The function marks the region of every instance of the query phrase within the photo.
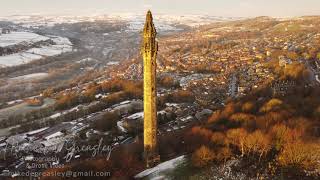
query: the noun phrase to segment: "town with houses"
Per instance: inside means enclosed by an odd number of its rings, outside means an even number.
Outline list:
[[[104,153],[110,156],[114,149],[139,141],[143,127],[143,98],[129,88],[139,86],[131,82],[140,82],[143,76],[140,49],[140,31],[133,29],[130,20],[100,19],[96,20],[60,23],[33,27],[20,22],[0,23],[0,128],[0,175],[10,174],[12,177],[19,176],[18,171],[37,171],[62,166],[70,161],[76,162],[84,158],[90,158],[91,153],[85,152],[67,151],[74,144],[80,145],[88,143],[94,145],[100,141],[109,148]],[[293,90],[298,82],[283,77],[282,73],[303,66],[307,72],[304,80],[308,86],[320,86],[320,54],[312,50],[320,47],[320,17],[308,17],[288,19],[277,19],[265,17],[236,20],[224,19],[211,23],[206,22],[200,25],[194,26],[172,22],[165,22],[159,32],[159,52],[157,64],[157,70],[159,77],[157,97],[159,101],[157,116],[159,125],[157,135],[163,136],[169,133],[182,131],[206,120],[213,112],[224,107],[229,100],[241,98],[256,90],[269,87],[274,97],[283,96]],[[35,160],[44,157],[54,157],[52,161],[40,163]],[[110,124],[105,125],[104,119],[110,119]],[[132,25],[140,25],[136,21]],[[87,28],[94,25],[94,29]],[[56,63],[61,61],[62,65]]]

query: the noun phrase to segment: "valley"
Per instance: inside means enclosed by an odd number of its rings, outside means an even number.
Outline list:
[[[285,19],[264,17],[245,19],[201,16],[177,17],[160,16],[155,21],[158,31],[159,52],[157,64],[158,132],[161,158],[165,161],[188,154],[195,158],[197,150],[218,149],[225,148],[225,154],[214,162],[232,161],[244,166],[251,166],[265,178],[280,177],[278,170],[274,176],[269,175],[265,167],[280,150],[272,152],[273,145],[266,135],[278,124],[288,124],[292,129],[299,125],[292,116],[303,118],[312,128],[301,136],[305,138],[318,138],[319,102],[317,98],[320,70],[320,38],[319,17],[306,17]],[[142,89],[143,67],[141,53],[141,31],[144,19],[139,16],[115,16],[77,17],[40,17],[36,16],[1,18],[0,28],[9,30],[0,35],[0,121],[0,149],[6,158],[5,162],[1,161],[0,166],[2,173],[15,170],[36,172],[40,169],[25,166],[43,155],[43,151],[50,149],[47,155],[58,157],[50,164],[61,165],[60,171],[73,167],[80,167],[85,163],[103,162],[103,167],[110,168],[122,175],[131,177],[144,170],[141,166],[140,147],[142,142],[143,106]],[[268,139],[268,148],[256,152],[254,148],[240,154],[242,141],[229,134],[230,146],[219,141],[227,141],[227,133],[237,128],[245,129],[238,132],[246,135],[258,131],[263,139]],[[99,145],[100,141],[111,150],[94,156],[89,152],[71,153],[69,161],[64,157],[69,153],[65,148],[73,145]],[[130,171],[126,172],[112,163],[121,159],[125,162],[127,156],[132,158]],[[266,157],[261,171],[250,157],[251,153],[257,158]],[[303,112],[298,109],[301,104],[290,99],[295,92],[306,107]],[[201,173],[194,172],[193,177],[204,176],[212,169],[202,169]],[[253,178],[255,175],[243,170],[240,176]],[[49,168],[39,168],[44,172],[53,170]],[[9,153],[10,148],[20,150]],[[291,122],[281,121],[282,116]]]

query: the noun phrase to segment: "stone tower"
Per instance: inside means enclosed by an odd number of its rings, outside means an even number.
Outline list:
[[[152,167],[160,161],[160,158],[158,154],[157,143],[157,112],[156,105],[157,101],[156,80],[156,61],[158,49],[158,44],[156,41],[156,37],[157,33],[155,27],[153,23],[153,19],[152,15],[150,11],[147,12],[146,22],[144,26],[143,35],[143,40],[142,51],[144,66],[144,156],[146,163],[146,167]]]

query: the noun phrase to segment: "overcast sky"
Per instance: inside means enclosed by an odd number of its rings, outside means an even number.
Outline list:
[[[67,15],[89,15],[100,14],[123,13],[143,13],[146,9],[150,9],[155,13],[178,14],[207,14],[221,16],[240,16],[244,17],[249,16],[273,16],[277,17],[290,16],[315,15],[320,15],[320,0],[0,0],[0,16],[19,14],[44,14]]]

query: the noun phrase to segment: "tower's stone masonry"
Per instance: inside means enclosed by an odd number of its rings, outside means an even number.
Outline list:
[[[158,154],[157,143],[157,115],[156,100],[157,96],[156,85],[156,61],[158,49],[158,44],[156,41],[156,37],[157,33],[155,27],[153,23],[153,19],[152,15],[150,11],[148,11],[144,28],[143,33],[143,41],[142,52],[144,64],[144,154],[147,167],[152,167],[160,161],[160,158]]]

